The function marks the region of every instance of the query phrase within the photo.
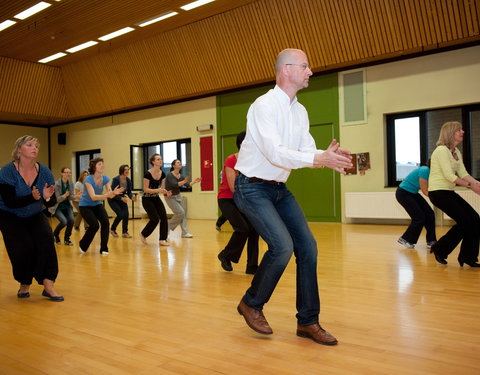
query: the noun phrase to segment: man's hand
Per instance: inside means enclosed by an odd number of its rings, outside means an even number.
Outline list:
[[[346,168],[351,168],[353,165],[351,161],[352,157],[349,151],[341,148],[338,142],[334,139],[329,146],[323,153],[319,154],[315,154],[313,167],[327,167],[332,169],[343,174],[347,173],[343,170]]]

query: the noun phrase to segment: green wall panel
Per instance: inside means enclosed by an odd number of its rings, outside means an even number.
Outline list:
[[[288,182],[288,186],[295,195],[309,221],[341,221],[340,176],[329,169],[307,169],[293,170]],[[339,139],[338,92],[337,73],[310,78],[309,87],[298,93],[298,99],[308,110],[311,127],[311,133],[315,140],[318,148],[325,149],[333,138]],[[236,151],[235,138],[238,133],[246,128],[246,117],[248,109],[255,99],[274,87],[274,83],[263,86],[217,96],[217,107],[218,171],[221,171],[225,157]]]

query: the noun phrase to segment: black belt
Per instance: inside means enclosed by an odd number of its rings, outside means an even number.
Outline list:
[[[273,185],[279,185],[284,183],[273,180],[266,180],[256,177],[252,177],[248,178],[248,183],[262,182]]]

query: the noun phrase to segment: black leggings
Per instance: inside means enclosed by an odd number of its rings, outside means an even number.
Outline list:
[[[222,215],[226,217],[232,226],[234,231],[229,241],[223,251],[224,256],[229,260],[237,264],[239,260],[246,242],[248,239],[247,250],[247,267],[255,267],[258,265],[259,241],[259,236],[244,214],[240,212],[235,204],[233,199],[218,199],[218,204],[222,212]]]
[[[399,187],[396,192],[396,199],[405,209],[411,218],[412,220],[408,228],[401,237],[405,240],[412,244],[416,244],[424,226],[426,229],[426,237],[427,243],[430,242],[436,241],[435,226],[435,217],[434,212],[425,199],[418,193],[415,194],[407,191]]]
[[[166,211],[164,205],[159,197],[143,197],[142,204],[149,218],[149,221],[141,233],[143,237],[147,238],[151,234],[160,221],[160,229],[159,240],[166,240],[168,236],[168,221]]]
[[[465,262],[477,262],[479,251],[480,227],[480,218],[478,214],[466,201],[453,191],[447,190],[438,190],[429,192],[429,197],[432,203],[444,212],[457,223],[444,235],[440,238],[435,246],[435,248],[439,255],[445,258],[453,251],[458,244],[462,241],[459,254],[458,259]]]
[[[42,213],[26,218],[21,218],[13,214],[6,211],[0,210],[0,230],[2,233],[6,249],[12,265],[13,275],[15,280],[22,284],[30,285],[34,277],[41,286],[44,279],[55,281],[58,274],[58,262],[51,227],[46,216]]]
[[[100,205],[90,206],[80,206],[80,212],[86,223],[88,223],[88,228],[79,243],[81,250],[87,251],[97,231],[101,226],[101,237],[100,252],[104,251],[108,251],[109,227],[109,221],[107,213],[103,205],[101,203]]]

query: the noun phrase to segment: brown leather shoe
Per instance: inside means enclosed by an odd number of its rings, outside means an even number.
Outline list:
[[[264,317],[263,312],[252,308],[245,304],[242,299],[236,310],[240,313],[239,314],[243,316],[248,326],[255,331],[262,334],[272,334],[273,331],[266,320],[265,315]]]
[[[335,337],[328,332],[323,329],[318,323],[312,325],[306,326],[297,325],[297,336],[311,339],[316,342],[320,344],[327,345],[336,345],[338,342]]]

